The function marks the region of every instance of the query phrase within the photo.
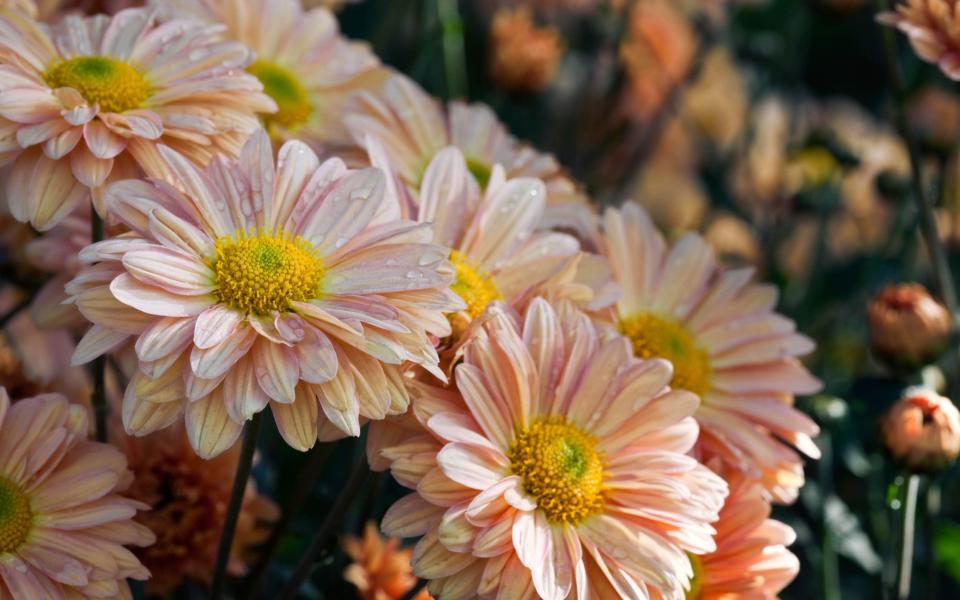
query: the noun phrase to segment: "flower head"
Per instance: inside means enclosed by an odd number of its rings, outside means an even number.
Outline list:
[[[129,8],[112,17],[82,17],[71,14],[50,29],[17,12],[0,9],[0,52],[6,56],[0,69],[0,126],[15,143],[5,145],[0,153],[0,163],[14,160],[6,185],[12,216],[41,230],[49,229],[111,180],[138,175],[160,176],[163,166],[156,149],[159,144],[168,144],[199,164],[206,164],[217,151],[235,155],[243,138],[257,126],[256,113],[274,111],[274,102],[261,93],[259,81],[241,70],[253,59],[242,44],[218,42],[216,29],[183,19],[158,25],[150,11]]]
[[[349,536],[343,540],[343,548],[353,561],[344,572],[344,578],[357,588],[359,598],[363,600],[401,600],[417,584],[417,578],[413,575],[411,563],[412,549],[401,548],[399,538],[383,538],[372,521],[365,525],[362,538]],[[422,590],[412,599],[417,600],[430,600],[430,595],[426,590]]]
[[[789,526],[769,518],[772,508],[764,497],[762,486],[734,472],[727,472],[730,493],[715,525],[717,532],[715,537],[717,550],[701,556],[690,555],[695,575],[687,598],[691,600],[720,600],[737,597],[747,597],[762,600],[774,600],[782,589],[795,578],[799,570],[799,561],[787,548],[797,537]]]
[[[881,423],[881,432],[884,444],[894,459],[913,471],[924,472],[941,470],[950,466],[960,453],[960,413],[950,400],[924,388],[910,388],[887,412]]]
[[[521,93],[539,92],[548,86],[553,78],[563,54],[563,42],[557,30],[549,26],[539,27],[535,25],[530,9],[521,8],[516,10],[502,9],[497,11],[490,26],[490,43],[489,68],[491,76],[500,87],[509,91]]]
[[[234,444],[244,421],[270,404],[284,438],[297,449],[309,449],[327,426],[348,435],[359,435],[360,419],[379,419],[407,408],[402,383],[402,365],[415,362],[443,377],[430,336],[447,336],[451,329],[441,313],[460,309],[464,304],[447,288],[454,277],[446,249],[430,243],[431,225],[399,220],[384,196],[384,176],[376,169],[349,172],[338,158],[321,164],[312,150],[300,142],[285,143],[275,166],[269,138],[262,130],[247,141],[238,161],[218,157],[203,171],[165,146],[159,151],[172,176],[168,180],[117,182],[106,191],[106,203],[131,232],[88,247],[80,256],[89,264],[68,287],[80,310],[94,325],[79,344],[74,360],[80,364],[134,340],[140,368],[128,384],[124,401],[124,425],[130,433],[145,434],[170,424],[185,409],[189,439],[202,456],[212,457]]]
[[[952,319],[946,307],[932,297],[923,286],[913,283],[887,286],[873,298],[867,309],[872,351],[884,360],[895,366],[914,368],[927,364],[937,358],[946,346],[951,330]]]
[[[294,137],[311,145],[319,152],[346,145],[351,141],[343,123],[343,115],[352,96],[360,90],[376,88],[386,79],[388,72],[365,43],[350,41],[340,34],[337,20],[329,8],[320,5],[306,11],[298,0],[151,0],[153,4],[170,16],[188,15],[212,24],[224,24],[228,38],[244,43],[256,53],[256,60],[246,69],[263,84],[264,91],[277,103],[278,111],[263,116],[264,125],[275,138],[284,141]]]
[[[775,287],[748,283],[753,269],[718,270],[712,248],[697,234],[685,234],[670,248],[640,207],[628,202],[619,210],[609,208],[604,217],[605,250],[623,292],[612,317],[616,328],[631,340],[634,353],[641,358],[663,358],[674,364],[671,386],[698,394],[703,402],[695,415],[701,426],[701,443],[736,467],[756,477],[762,477],[769,492],[779,501],[792,502],[803,482],[802,461],[790,445],[815,458],[820,454],[810,438],[819,432],[815,423],[792,406],[793,394],[813,393],[821,384],[795,358],[813,350],[813,341],[795,331],[794,323],[773,311],[778,297]]]
[[[895,10],[882,13],[878,17],[878,21],[897,28],[908,37],[915,53],[922,59],[937,66],[951,79],[960,81],[960,30],[956,25],[960,9],[955,0],[904,0],[896,5]]]
[[[690,392],[666,390],[673,370],[665,360],[641,361],[632,355],[628,340],[619,336],[604,338],[587,317],[563,303],[559,312],[539,297],[531,303],[523,320],[514,319],[502,304],[489,311],[467,346],[463,362],[456,367],[456,386],[443,388],[412,382],[412,422],[399,429],[396,443],[381,451],[397,481],[417,491],[394,504],[383,519],[384,532],[402,537],[424,535],[413,552],[414,574],[431,580],[430,591],[440,597],[505,597],[579,598],[655,594],[679,598],[692,574],[685,552],[702,553],[714,550],[711,526],[726,494],[725,482],[687,454],[697,437],[697,425],[691,417],[699,401]]]
[[[156,532],[157,540],[153,545],[139,550],[137,554],[143,563],[154,574],[147,584],[148,594],[164,596],[180,586],[185,578],[208,584],[212,576],[219,541],[229,501],[239,450],[237,446],[209,461],[199,458],[192,449],[183,428],[176,426],[141,438],[131,437],[119,432],[120,446],[127,457],[135,479],[128,492],[129,496],[149,506],[150,510],[139,514],[136,520]],[[230,574],[237,576],[245,574],[252,547],[265,540],[269,532],[266,524],[278,517],[278,509],[274,503],[258,494],[255,483],[250,480],[241,507],[228,570]]]
[[[154,536],[148,529],[132,520],[137,511],[148,507],[117,494],[130,481],[125,459],[119,451],[105,444],[87,441],[87,411],[58,394],[47,394],[21,400],[12,405],[5,389],[0,386],[0,598],[79,598],[130,597],[126,579],[146,580],[150,573],[125,546],[146,546],[153,542]]]

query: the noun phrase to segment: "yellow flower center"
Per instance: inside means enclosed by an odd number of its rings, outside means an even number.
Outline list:
[[[68,87],[77,90],[89,104],[99,104],[100,111],[118,113],[141,107],[151,94],[151,87],[142,74],[128,64],[108,57],[92,56],[82,56],[60,62],[50,67],[43,76],[47,84],[52,88]]]
[[[690,582],[690,588],[686,593],[686,600],[698,600],[702,594],[703,588],[703,569],[701,560],[699,556],[687,553],[692,567],[693,576]]]
[[[258,79],[264,87],[264,92],[272,98],[278,106],[278,112],[263,116],[264,123],[268,128],[274,124],[288,130],[292,130],[306,122],[313,112],[313,107],[309,100],[309,96],[306,90],[291,71],[274,63],[258,60],[248,67],[247,71]]]
[[[16,551],[26,540],[33,526],[33,514],[30,507],[29,499],[20,487],[8,479],[0,476],[0,555]]]
[[[216,256],[209,263],[215,273],[217,292],[220,301],[246,313],[265,315],[288,309],[291,302],[309,300],[318,296],[322,277],[324,273],[323,264],[312,245],[301,237],[292,237],[286,234],[261,231],[254,234],[239,231],[234,235],[223,236],[216,241]]]
[[[704,350],[697,346],[695,341],[680,324],[649,314],[641,314],[620,320],[619,330],[632,341],[635,355],[641,359],[662,358],[671,362],[675,371],[670,386],[690,391],[702,396],[709,390],[712,371],[708,355]]]
[[[558,523],[576,524],[601,510],[604,502],[602,487],[604,472],[600,456],[591,437],[558,417],[549,417],[537,421],[517,434],[506,455],[511,462],[511,471],[522,478],[525,491],[536,499],[539,507],[550,521]]]
[[[450,288],[461,297],[467,305],[466,311],[472,319],[479,317],[490,303],[503,297],[490,276],[479,272],[476,268],[467,263],[464,255],[457,251],[452,251],[450,261],[455,266],[456,277]]]

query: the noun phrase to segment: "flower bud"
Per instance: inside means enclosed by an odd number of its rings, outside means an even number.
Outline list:
[[[498,86],[508,91],[518,93],[532,93],[541,91],[552,81],[564,49],[559,33],[553,27],[538,27],[533,21],[530,11],[526,9],[513,10],[501,9],[494,17],[490,31],[490,44],[489,65],[491,76]]]
[[[893,367],[902,368],[915,368],[934,361],[946,346],[951,328],[951,317],[948,310],[930,295],[924,287],[918,284],[899,284],[888,286],[875,296],[868,308],[871,346],[875,354]]]
[[[950,466],[960,452],[960,414],[951,401],[926,388],[910,388],[888,411],[882,420],[881,431],[884,444],[895,461],[914,472],[928,472],[941,470]]]

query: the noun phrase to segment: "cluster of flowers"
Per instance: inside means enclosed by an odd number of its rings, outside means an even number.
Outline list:
[[[42,233],[27,243],[23,260],[53,275],[18,320],[24,330],[0,397],[0,597],[130,597],[125,578],[146,579],[160,587],[209,573],[224,507],[215,500],[191,523],[163,522],[164,511],[136,515],[169,496],[170,479],[187,492],[193,515],[210,489],[223,490],[244,424],[268,408],[284,440],[297,450],[368,430],[367,459],[412,491],[388,510],[381,527],[389,536],[421,538],[412,552],[412,570],[437,598],[708,598],[744,594],[773,598],[798,572],[790,527],[769,518],[772,502],[793,503],[804,480],[801,453],[815,458],[817,425],[793,407],[794,395],[816,392],[820,384],[798,361],[814,344],[776,311],[777,288],[751,282],[751,268],[721,270],[709,245],[695,233],[668,244],[642,209],[630,202],[599,215],[554,159],[513,139],[487,107],[456,102],[443,106],[407,78],[381,65],[366,47],[344,39],[327,8],[302,9],[297,0],[176,0],[90,17],[54,13],[43,23],[28,1],[0,9],[0,150],[8,214]],[[110,436],[120,449],[88,440],[88,381],[59,364],[33,372],[70,346],[74,366],[97,361],[116,417]],[[259,538],[255,523],[277,511],[250,486],[231,571],[243,572],[242,548]]]

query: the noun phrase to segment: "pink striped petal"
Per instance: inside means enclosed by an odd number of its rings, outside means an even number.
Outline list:
[[[257,380],[265,393],[273,400],[280,403],[294,403],[296,394],[295,390],[299,377],[299,362],[295,351],[287,346],[273,343],[265,339],[260,339],[253,347],[252,358]]]
[[[319,405],[315,393],[307,385],[299,385],[296,390],[296,398],[294,402],[289,404],[273,403],[271,409],[279,432],[288,445],[299,451],[305,452],[311,449],[318,441],[319,427]]]
[[[193,342],[198,348],[205,349],[216,346],[235,334],[245,319],[242,314],[228,306],[221,304],[217,304],[208,308],[199,314],[196,320],[196,327],[193,332]]]
[[[191,445],[200,457],[210,459],[222,453],[234,445],[243,429],[243,425],[232,420],[226,410],[222,393],[216,392],[187,405],[185,419],[187,432]]]
[[[206,296],[216,289],[213,272],[202,262],[195,257],[160,246],[153,246],[146,248],[127,252],[122,260],[124,266],[130,274],[145,284],[162,288],[170,293],[185,296]]]
[[[110,284],[110,290],[119,301],[140,311],[158,316],[181,317],[189,317],[196,316],[215,303],[215,299],[209,295],[178,295],[157,287],[139,281],[129,274],[125,273],[116,277]]]

